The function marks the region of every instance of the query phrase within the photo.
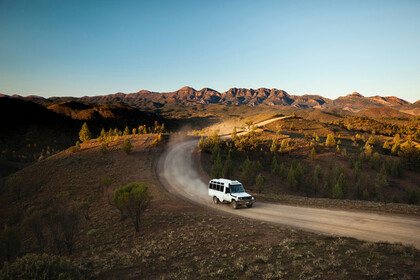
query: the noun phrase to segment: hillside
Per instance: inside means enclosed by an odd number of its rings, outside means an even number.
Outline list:
[[[358,116],[363,116],[371,118],[393,118],[408,119],[412,117],[414,117],[410,114],[404,113],[389,107],[373,107],[375,108],[370,108],[362,110],[357,113]]]
[[[157,158],[163,151],[163,145],[153,148],[149,145],[157,135],[129,136],[133,146],[133,154],[127,155],[118,148],[122,141],[112,143],[109,154],[102,154],[96,141],[82,145],[82,150],[75,153],[68,150],[36,163],[15,174],[26,179],[22,200],[18,201],[8,192],[3,191],[0,197],[1,225],[20,227],[26,210],[32,206],[43,208],[48,206],[58,193],[65,190],[74,203],[88,202],[90,219],[81,218],[75,239],[73,254],[67,258],[89,279],[176,279],[261,278],[271,278],[275,275],[284,275],[289,279],[306,278],[316,274],[325,279],[335,279],[362,278],[366,273],[381,280],[391,274],[397,278],[414,277],[420,272],[418,266],[412,265],[419,257],[419,250],[398,244],[364,242],[349,238],[330,237],[215,212],[209,212],[207,208],[195,206],[175,197],[163,189],[157,180],[153,170]],[[122,219],[119,211],[108,202],[104,186],[100,183],[103,178],[114,178],[111,189],[133,181],[145,182],[154,198],[142,219],[140,233],[136,234],[129,218]],[[22,247],[19,254],[39,251],[33,232],[28,229],[22,237]],[[48,231],[44,228],[47,245],[44,252],[57,254]],[[394,270],[401,266],[403,270]]]

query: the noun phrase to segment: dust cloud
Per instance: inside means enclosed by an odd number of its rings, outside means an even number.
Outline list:
[[[192,158],[191,147],[197,146],[198,139],[179,134],[180,135],[173,135],[170,140],[165,153],[161,158],[159,171],[161,174],[160,178],[166,178],[168,184],[179,193],[190,200],[199,202],[200,203],[206,203],[211,201],[209,195],[208,197],[207,183],[201,179],[196,167]]]

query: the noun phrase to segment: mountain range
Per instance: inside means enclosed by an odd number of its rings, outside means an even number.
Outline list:
[[[277,105],[319,109],[338,108],[353,112],[357,112],[364,109],[374,107],[394,107],[402,111],[412,114],[420,113],[420,100],[412,104],[411,103],[395,96],[385,97],[377,96],[369,97],[365,97],[359,93],[355,92],[351,94],[333,99],[326,98],[319,95],[290,95],[285,91],[273,88],[273,89],[262,88],[256,89],[236,88],[232,88],[225,92],[221,92],[208,88],[204,88],[200,90],[196,90],[190,87],[184,87],[176,91],[160,93],[144,90],[127,94],[119,92],[114,94],[94,96],[74,97],[55,97],[45,98],[38,96],[31,96],[23,97],[16,95],[11,96],[47,106],[59,102],[77,101],[84,103],[107,104],[123,104],[138,108],[142,108],[147,107],[158,108],[168,104],[179,104],[183,105],[198,104],[216,104],[239,105],[257,106],[262,105],[270,106]]]

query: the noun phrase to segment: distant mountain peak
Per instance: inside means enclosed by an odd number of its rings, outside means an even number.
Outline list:
[[[353,93],[348,95],[348,96],[353,97],[364,97],[364,96],[357,92],[353,92]]]

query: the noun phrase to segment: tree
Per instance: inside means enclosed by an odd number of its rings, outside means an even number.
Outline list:
[[[41,253],[44,251],[45,244],[46,242],[44,234],[45,223],[44,222],[45,211],[37,209],[34,207],[30,207],[26,212],[26,213],[25,217],[23,221],[23,225],[28,231],[32,232],[38,244],[38,248]]]
[[[391,148],[391,147],[388,141],[385,141],[382,148],[386,150],[390,150]]]
[[[340,184],[337,182],[333,187],[332,193],[332,197],[335,198],[339,198],[337,199],[343,198],[343,194]]]
[[[130,130],[129,130],[128,126],[126,126],[124,132],[123,131],[123,136],[128,136],[130,134]]]
[[[315,147],[312,147],[311,151],[310,152],[309,157],[313,160],[315,160],[316,156],[316,152]]]
[[[81,148],[80,142],[78,141],[76,141],[75,146],[72,147],[72,152],[74,153],[80,150]]]
[[[141,216],[148,206],[152,198],[149,194],[148,188],[145,184],[136,182],[132,182],[116,189],[114,193],[114,203],[116,207],[122,209],[131,219],[135,229],[138,233],[140,229],[140,220]]]
[[[273,156],[271,167],[271,174],[274,174],[272,175],[278,174],[278,170],[279,168],[277,160],[277,157],[275,156]]]
[[[6,187],[15,194],[17,200],[20,200],[21,198],[22,191],[23,187],[23,178],[17,175],[11,175],[6,181]]]
[[[57,217],[63,237],[63,241],[66,247],[68,254],[70,255],[72,254],[75,241],[74,239],[78,230],[80,222],[80,214],[79,207],[75,206],[77,205],[71,201],[70,201],[68,192],[62,192],[57,195],[55,202],[55,211],[57,211]]]
[[[223,165],[220,153],[218,153],[214,162],[211,169],[211,177],[214,178],[219,178],[222,176],[223,166]]]
[[[231,158],[231,152],[229,151],[228,155],[225,162],[224,167],[223,165],[222,176],[225,178],[230,178],[233,174],[234,167]]]
[[[90,207],[90,203],[87,201],[83,201],[80,206],[80,210],[81,208],[82,213],[86,220],[90,220],[89,211]]]
[[[287,177],[287,183],[289,187],[290,190],[294,190],[297,189],[298,185],[298,183],[295,177],[295,171],[293,167],[294,166],[290,166],[290,168]]]
[[[265,182],[266,178],[261,174],[258,174],[257,178],[256,176],[256,184],[257,192],[260,193],[264,191],[265,187]]]
[[[234,142],[238,139],[236,126],[234,126],[231,136],[231,140]]]
[[[100,183],[100,185],[102,188],[104,196],[107,200],[109,205],[112,205],[112,199],[114,191],[112,189],[112,185],[115,179],[113,178],[103,178]]]
[[[86,142],[90,140],[92,137],[91,133],[86,122],[85,122],[82,127],[79,133],[79,138],[82,142]]]
[[[253,165],[249,158],[247,157],[241,167],[242,172],[241,175],[241,180],[246,184],[252,184],[254,180],[255,176],[255,172],[253,166]]]
[[[326,140],[326,145],[329,146],[334,146],[336,142],[335,141],[333,134],[328,134]]]
[[[3,231],[1,232],[0,237],[0,260],[2,265],[4,261],[10,262],[17,254],[20,248],[20,240],[16,232],[12,229],[6,225]]]
[[[276,139],[272,139],[272,143],[270,148],[270,152],[273,153],[275,153],[277,150],[277,142],[276,144],[277,140]]]
[[[282,162],[279,167],[279,176],[284,179],[286,178],[287,173],[284,163]]]
[[[101,141],[105,140],[106,136],[106,133],[104,128],[102,128],[100,133],[99,140]]]
[[[127,155],[131,153],[132,151],[132,145],[129,139],[127,138],[125,138],[123,143],[121,147],[122,147],[122,149]]]
[[[348,194],[348,190],[347,181],[345,174],[342,172],[341,172],[338,179],[336,183],[333,187],[333,198],[346,198]]]
[[[367,144],[374,146],[376,142],[375,137],[374,139],[373,135],[371,135],[366,143]]]
[[[291,116],[291,118],[296,118],[296,113],[294,111]]]
[[[64,238],[61,229],[60,223],[59,221],[60,217],[60,213],[59,209],[60,205],[57,205],[57,202],[54,202],[52,206],[46,211],[45,221],[48,229],[51,235],[53,242],[58,254],[61,256],[64,248]]]
[[[202,152],[204,149],[205,141],[203,136],[202,135],[198,143],[198,147]]]

